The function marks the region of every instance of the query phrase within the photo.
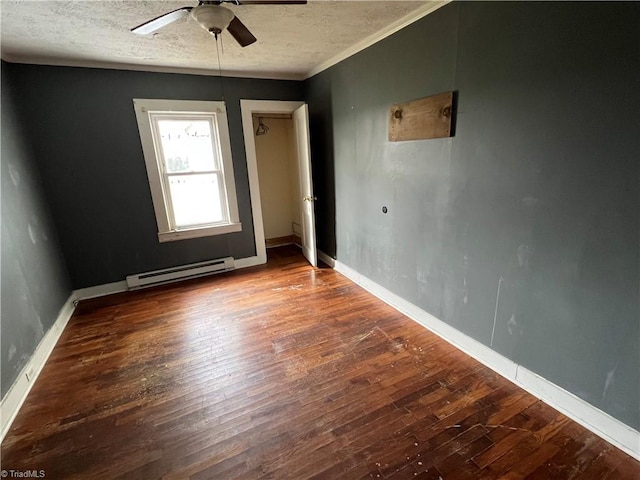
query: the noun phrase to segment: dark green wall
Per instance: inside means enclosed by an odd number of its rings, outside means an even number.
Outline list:
[[[462,2],[448,5],[377,44],[308,80],[305,85],[312,119],[312,149],[318,201],[335,199],[335,221],[324,212],[317,212],[320,249],[463,332],[584,399],[636,429],[640,428],[639,270],[640,46],[638,3]],[[386,140],[390,105],[450,90],[456,90],[458,98],[456,132],[454,138],[391,143]]]
[[[220,78],[216,77],[93,69],[9,64],[19,86],[19,93],[28,124],[34,156],[43,175],[45,193],[54,216],[74,289],[123,280],[130,274],[227,256],[242,258],[255,255],[255,250],[248,180],[239,99],[302,100],[304,95],[302,82],[225,78],[223,85],[227,107],[242,232],[205,238],[158,243],[156,224],[132,100],[136,98],[157,98],[191,100],[221,100]]]
[[[1,82],[1,215],[2,219],[1,246],[1,313],[0,317],[1,343],[1,394],[3,398],[33,353],[45,334],[54,323],[60,310],[71,293],[71,286],[47,203],[43,197],[40,176],[35,165],[31,140],[35,134],[26,127],[19,112],[20,97],[15,94],[15,79],[7,65],[2,61]]]
[[[220,100],[220,80],[214,77],[2,64],[2,395],[55,318],[70,289],[122,280],[128,274],[229,255],[240,257],[254,255],[249,192],[238,99],[307,100],[310,105],[313,164],[319,248],[444,321],[634,427],[639,429],[639,188],[640,130],[639,3],[465,2],[448,5],[385,40],[305,82],[228,79],[224,81],[243,233],[159,244],[132,102],[133,98]],[[393,143],[386,141],[389,105],[449,90],[458,91],[457,128],[455,138]],[[491,342],[498,284],[501,290],[495,333]],[[71,278],[69,282],[56,241],[56,231]],[[10,168],[21,177],[23,188],[15,189]]]

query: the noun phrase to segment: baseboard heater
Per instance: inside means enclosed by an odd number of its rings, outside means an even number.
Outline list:
[[[223,258],[165,269],[127,276],[126,281],[130,290],[152,286],[193,278],[234,270],[235,265],[233,256]]]

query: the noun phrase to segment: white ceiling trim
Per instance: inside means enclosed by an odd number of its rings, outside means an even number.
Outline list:
[[[48,57],[39,57],[15,55],[10,55],[4,54],[1,59],[7,62],[14,63],[40,65],[73,67],[124,70],[163,73],[198,75],[218,77],[219,75],[218,71],[210,69],[199,69],[178,67],[122,63],[92,61],[94,60],[79,60],[63,59]],[[300,81],[305,79],[304,75],[297,75],[288,73],[276,72],[260,72],[232,71],[223,69],[221,74],[225,77],[283,80],[295,80]]]
[[[391,24],[385,29],[366,38],[333,57],[321,63],[305,74],[304,79],[307,79],[321,72],[354,55],[380,41],[392,35],[400,30],[453,1],[454,0],[438,0],[429,3],[404,17]]]

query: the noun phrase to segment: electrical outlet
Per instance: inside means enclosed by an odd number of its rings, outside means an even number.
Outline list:
[[[33,379],[35,375],[35,369],[33,365],[30,365],[27,370],[25,374],[28,381],[31,382]]]

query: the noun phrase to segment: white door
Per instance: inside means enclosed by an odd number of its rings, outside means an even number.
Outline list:
[[[293,112],[294,128],[296,138],[300,179],[300,185],[302,221],[302,249],[304,255],[312,266],[317,266],[316,238],[315,231],[314,202],[315,198],[313,192],[310,152],[308,106],[305,104]]]

